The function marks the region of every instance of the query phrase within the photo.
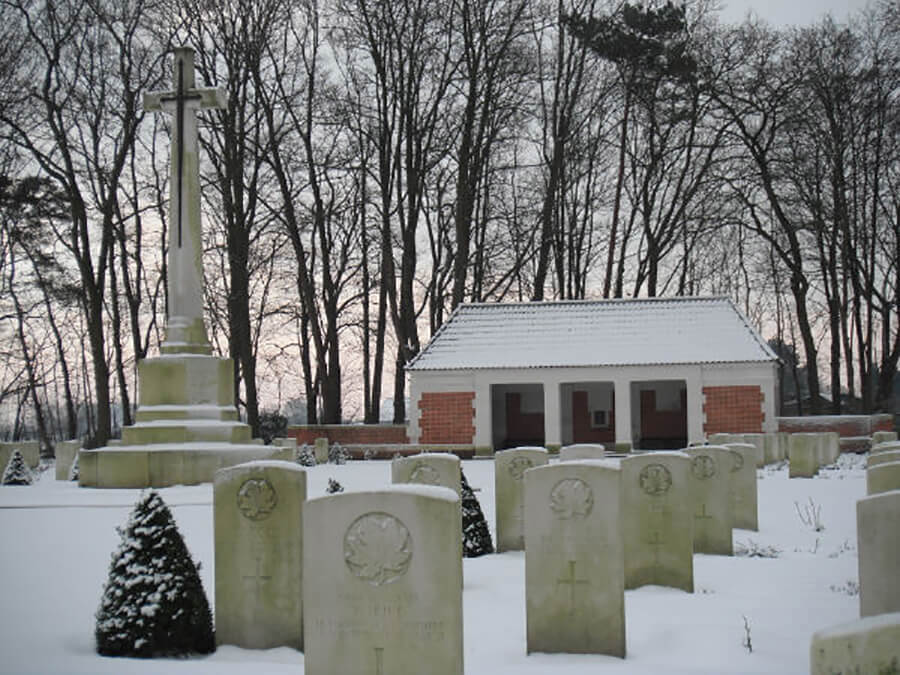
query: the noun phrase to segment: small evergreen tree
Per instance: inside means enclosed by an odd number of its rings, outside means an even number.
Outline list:
[[[344,490],[343,486],[337,481],[329,477],[326,492],[329,494],[333,494],[343,492]]]
[[[329,447],[328,458],[329,463],[341,465],[345,464],[348,458],[349,454],[340,444],[334,443]]]
[[[72,464],[69,471],[68,478],[69,481],[79,481],[79,457],[78,453],[76,453]]]
[[[26,464],[23,456],[18,449],[14,449],[11,454],[8,462],[2,477],[2,485],[31,485],[33,481],[32,475]]]
[[[477,557],[494,552],[491,536],[479,502],[473,490],[469,485],[465,475],[461,470],[462,523],[463,553],[464,557]]]
[[[296,457],[296,461],[300,466],[311,467],[316,466],[316,460],[314,452],[307,444],[303,444],[297,451]]]
[[[266,411],[259,414],[259,430],[260,436],[266,445],[271,444],[274,438],[286,437],[288,423],[286,417],[277,411]]]
[[[125,527],[118,530],[122,540],[111,561],[109,575],[96,616],[95,634],[98,653],[109,656],[127,656],[147,658],[213,652],[215,648],[211,611],[198,573],[199,565],[195,565],[167,506],[154,490],[144,494],[133,510]]]

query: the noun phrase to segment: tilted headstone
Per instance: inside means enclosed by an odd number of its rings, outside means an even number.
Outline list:
[[[691,457],[690,488],[694,503],[694,553],[733,555],[732,527],[733,519],[731,497],[731,471],[734,461],[731,453],[727,448],[719,446],[707,446],[703,447],[688,448],[685,452]]]
[[[422,453],[417,455],[396,458],[392,461],[391,468],[392,483],[397,484],[411,483],[452,488],[459,496],[461,492],[460,461],[456,455],[449,453]]]
[[[583,460],[553,464],[529,470],[525,475],[525,545],[527,652],[597,653],[625,657],[624,580],[624,549],[620,492],[622,471],[611,461]]]
[[[548,464],[548,452],[542,448],[527,448],[523,447],[497,452],[494,457],[495,463],[495,528],[497,544],[497,552],[524,550],[524,473],[529,469]]]
[[[253,649],[265,649],[283,646],[303,650],[302,569],[303,537],[302,515],[306,498],[306,472],[296,463],[264,459],[216,471],[214,485],[215,581],[215,619],[217,644],[230,644]]]
[[[755,465],[758,469],[766,465],[765,457],[765,435],[761,433],[747,433],[742,435],[740,440],[734,442],[748,444],[755,448]]]
[[[813,477],[818,473],[819,465],[819,451],[820,443],[818,433],[795,433],[790,435],[789,446],[789,477]]]
[[[316,438],[314,442],[314,451],[315,459],[317,464],[324,464],[328,462],[329,456],[329,440],[326,438]]]
[[[463,675],[462,569],[459,496],[447,488],[416,485],[396,485],[380,491],[336,494],[308,501],[304,515],[304,532],[311,545],[304,548],[303,575],[309,581],[303,588],[305,649],[305,672],[311,675],[369,674],[374,675]]]
[[[896,449],[877,453],[870,454],[867,459],[867,468],[881,464],[896,462],[900,462],[900,446]]]
[[[866,471],[867,494],[872,495],[900,489],[900,462],[887,462],[869,467]]]
[[[573,445],[563,446],[559,451],[559,457],[560,461],[568,461],[590,459],[603,459],[606,455],[605,445],[599,444],[575,444]]]
[[[898,441],[898,434],[894,431],[877,431],[872,433],[872,445],[873,447],[881,443]]]
[[[689,490],[690,458],[685,453],[665,452],[653,452],[626,458],[621,461],[623,499],[622,503],[625,564],[625,589],[631,589],[646,585],[669,586],[693,593],[693,502]]]
[[[82,444],[80,439],[59,441],[55,445],[55,480],[68,481],[70,478],[70,473],[72,465]]]
[[[810,675],[867,674],[888,675],[900,671],[900,612],[861,619],[818,631],[812,637],[810,652]]]
[[[733,462],[730,468],[733,517],[732,526],[736,528],[758,531],[758,510],[757,473],[753,461],[757,454],[757,449],[749,444],[728,444],[724,446],[732,452],[732,458]]]
[[[900,564],[900,489],[860,499],[857,503],[857,530],[860,613],[862,617],[900,611],[900,585],[897,578]]]

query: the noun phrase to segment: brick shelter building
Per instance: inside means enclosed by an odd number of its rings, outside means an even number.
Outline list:
[[[483,451],[526,445],[558,446],[576,443],[630,443],[638,449],[679,448],[717,432],[750,433],[776,430],[778,358],[730,300],[719,296],[615,300],[464,304],[459,307],[408,367],[411,401],[408,435],[411,443],[469,444]]]

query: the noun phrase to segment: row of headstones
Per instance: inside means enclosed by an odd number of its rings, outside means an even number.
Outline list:
[[[898,441],[896,432],[882,432],[885,436],[885,440],[873,446],[867,458],[866,471],[867,494],[872,495],[894,490],[900,489],[900,441]]]
[[[789,434],[789,449],[788,453],[790,478],[807,478],[815,476],[822,467],[833,464],[840,455],[840,435],[836,432],[806,432]]]
[[[900,443],[885,432],[884,441],[874,446],[867,460],[867,482],[868,496],[857,501],[857,537],[860,620],[819,631],[813,635],[810,654],[810,672],[814,675],[829,675],[840,672],[869,673],[900,673],[900,586],[897,582],[897,575],[900,570],[900,482],[895,477],[899,474],[882,473],[882,467],[900,467]],[[877,476],[872,480],[873,470]]]
[[[306,469],[293,462],[271,460],[240,465],[216,472],[214,491],[216,641],[251,648],[294,647],[305,652],[305,673],[341,672],[420,673],[422,663],[429,663],[430,673],[462,673],[462,575],[459,459],[449,455],[422,459],[417,465],[407,466],[397,461],[391,472],[394,485],[376,491],[338,494],[306,501]],[[404,473],[413,475],[422,485],[405,485]]]
[[[458,458],[448,454],[423,454],[392,461],[392,487],[370,492],[340,494],[305,501],[306,477],[303,467],[280,461],[256,462],[218,471],[215,483],[215,604],[218,642],[260,649],[283,645],[304,649],[307,672],[418,673],[427,658],[430,673],[462,673],[462,577]],[[624,589],[654,583],[693,591],[693,552],[731,553],[732,492],[740,474],[753,476],[753,518],[755,527],[755,469],[751,461],[753,448],[741,444],[733,448],[705,447],[682,452],[639,455],[620,461],[572,461],[548,465],[546,450],[518,449],[497,453],[498,540],[505,550],[526,548],[527,651],[625,654]]]

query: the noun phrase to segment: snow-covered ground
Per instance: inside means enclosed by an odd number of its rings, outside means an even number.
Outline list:
[[[809,673],[809,640],[815,630],[858,618],[855,502],[865,495],[864,456],[845,456],[814,479],[788,479],[786,465],[759,470],[759,532],[734,530],[734,542],[757,550],[778,548],[778,558],[695,555],[695,594],[653,586],[626,592],[627,659],[580,655],[525,655],[524,553],[516,552],[465,560],[464,615],[465,672],[470,675],[553,675],[696,673]],[[93,624],[110,558],[119,541],[116,527],[124,524],[140,491],[80,489],[75,484],[54,481],[51,469],[32,487],[0,487],[0,673],[257,673],[303,673],[303,654],[288,648],[260,651],[223,647],[209,657],[164,661],[104,658],[94,654]],[[212,605],[213,571],[212,486],[202,486],[160,489],[195,559],[202,562],[201,576]],[[319,466],[308,470],[308,496],[323,496],[328,477],[334,477],[348,490],[370,489],[390,484],[390,462],[373,461]],[[462,463],[494,533],[493,462],[476,460]],[[800,518],[817,509],[824,529],[817,532]],[[745,616],[749,625],[752,653],[746,647]]]

